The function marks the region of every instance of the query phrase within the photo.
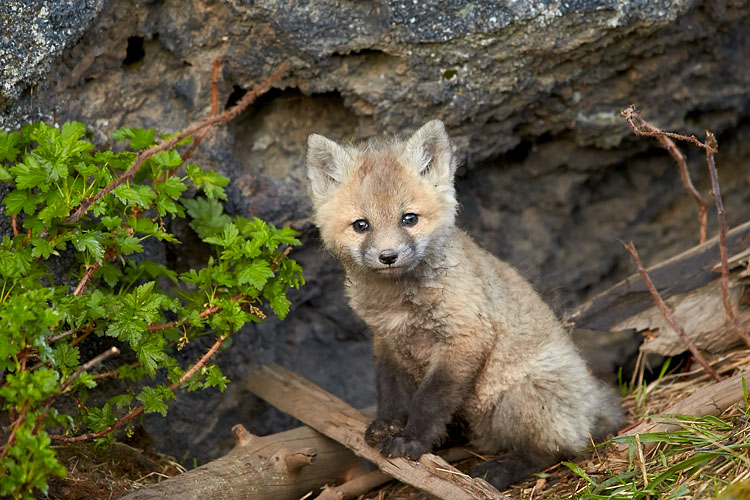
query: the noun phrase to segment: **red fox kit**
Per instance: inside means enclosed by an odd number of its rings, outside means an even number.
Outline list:
[[[407,140],[363,146],[340,145],[320,135],[309,135],[306,159],[316,222],[326,248],[341,262],[347,273],[347,290],[351,306],[373,331],[378,399],[377,418],[368,428],[365,439],[387,456],[417,459],[446,437],[449,423],[460,421],[472,446],[484,453],[506,452],[499,459],[483,464],[471,471],[500,489],[585,447],[619,427],[623,413],[615,395],[592,375],[553,312],[516,270],[478,246],[470,237],[455,226],[456,200],[453,182],[456,168],[451,142],[441,121],[428,122]]]

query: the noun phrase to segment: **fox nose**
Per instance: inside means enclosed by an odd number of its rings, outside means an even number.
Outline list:
[[[379,256],[379,261],[386,265],[391,265],[397,261],[398,257],[398,253],[393,250],[389,249],[383,251]]]

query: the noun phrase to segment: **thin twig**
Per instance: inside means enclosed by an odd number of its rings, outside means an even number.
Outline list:
[[[246,94],[239,100],[235,106],[215,117],[211,117],[201,120],[160,144],[139,152],[132,166],[117,179],[109,184],[90,198],[83,200],[77,208],[65,219],[65,223],[72,224],[77,222],[95,202],[115,189],[136,174],[144,162],[159,152],[169,150],[182,140],[204,129],[213,127],[232,120],[252,103],[259,96],[268,90],[272,84],[284,74],[289,66],[289,62],[284,62],[274,73]]]
[[[10,435],[0,454],[0,462],[5,457],[10,447],[13,443],[15,439],[15,433],[16,431],[24,421],[26,413],[29,403],[28,399],[24,404],[23,409],[19,412],[19,416],[14,420],[9,429]]]
[[[124,416],[113,423],[103,430],[98,432],[75,436],[49,435],[51,439],[63,442],[77,442],[89,440],[107,435],[110,431],[114,430],[126,424],[141,414],[145,411],[145,405],[140,405],[133,408]],[[178,382],[170,384],[169,388],[173,391],[177,389],[187,380],[207,363],[210,358],[214,356],[223,343],[225,339],[224,337],[219,337],[211,348],[204,354],[200,360],[181,376]]]
[[[706,143],[712,146],[713,151],[708,149],[706,151],[706,156],[712,183],[712,194],[716,204],[719,229],[719,242],[721,265],[721,271],[720,286],[723,304],[726,312],[727,317],[732,324],[738,335],[750,346],[750,335],[740,323],[734,314],[732,305],[730,300],[728,286],[728,261],[726,241],[727,228],[725,218],[725,212],[721,195],[719,182],[713,154],[718,150],[718,144],[715,137],[708,129],[706,133],[707,138]]]
[[[670,137],[674,137],[683,140],[694,142],[693,139],[707,151],[709,150],[706,146],[701,143],[693,136],[692,138],[675,134],[667,133],[644,119],[639,112],[634,109],[633,104],[621,112],[621,116],[625,117],[631,127],[637,135],[651,136],[655,137],[659,142],[670,154],[678,165],[680,172],[682,182],[685,188],[698,205],[698,209],[700,228],[699,237],[700,243],[704,243],[706,239],[707,215],[707,204],[693,184],[686,164],[684,156]],[[633,120],[639,122],[637,127]]]
[[[98,270],[100,266],[100,262],[96,262],[89,267],[84,275],[73,293],[76,296],[81,295],[86,284],[94,273]]]
[[[181,156],[182,163],[176,167],[166,171],[164,178],[166,180],[177,172],[182,164],[192,157],[204,138],[211,129],[210,126],[196,135],[191,145]],[[212,82],[212,88],[211,111],[210,118],[214,118],[218,111],[218,79],[220,62],[218,58],[214,62],[214,66]]]
[[[119,354],[120,350],[115,346],[112,347],[82,365],[62,384],[60,392],[64,392],[75,380],[83,371],[85,371],[102,362],[110,356]]]
[[[158,331],[170,328],[179,327],[189,322],[186,318],[182,320],[176,320],[169,323],[159,325],[153,324],[148,326],[148,331]],[[201,318],[205,318],[222,310],[224,308],[218,304],[204,309],[198,316]],[[243,296],[243,294],[237,294],[230,299],[230,301],[235,302],[239,301]]]
[[[218,57],[214,62],[214,66],[212,82],[212,88],[211,111],[211,117],[215,117],[218,112],[218,82],[220,63]]]
[[[642,130],[634,124],[633,119],[643,124],[643,122],[648,123],[641,117],[640,112],[636,110],[634,105],[631,105],[620,113],[628,122],[630,126],[637,135],[657,137],[660,136],[665,136],[674,139],[690,142],[706,150],[712,150],[713,153],[718,152],[713,147],[698,140],[694,135],[688,136],[664,131],[660,129],[656,128],[656,130]]]
[[[624,247],[631,255],[639,273],[645,282],[654,300],[665,318],[670,325],[678,334],[693,356],[716,381],[720,381],[721,379],[717,372],[713,369],[700,352],[681,326],[676,322],[651,280],[646,269],[644,268],[640,258],[632,242]]]
[[[79,377],[82,372],[85,371],[102,362],[110,356],[119,354],[121,352],[117,347],[113,346],[112,347],[80,366],[62,385],[59,392],[47,398],[45,405],[44,404],[45,411],[40,414],[37,419],[34,431],[43,422],[47,415],[47,411],[57,399],[59,395],[64,393],[67,388],[71,386],[75,379]]]
[[[177,383],[174,383],[169,386],[172,390],[175,390],[179,387],[205,365],[208,360],[215,355],[215,354],[222,345],[225,339],[224,337],[218,337],[214,344],[198,362],[182,375]]]
[[[94,379],[101,379],[105,378],[116,377],[120,375],[120,368],[112,370],[105,372],[96,374],[91,377]],[[136,368],[141,365],[138,361],[128,364],[132,368]]]
[[[12,231],[14,236],[17,236],[19,233],[17,225],[17,214],[13,214],[10,218]]]

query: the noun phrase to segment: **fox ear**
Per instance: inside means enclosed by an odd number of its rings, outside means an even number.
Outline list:
[[[310,134],[307,143],[306,161],[307,173],[313,196],[319,199],[325,197],[331,188],[342,182],[350,170],[354,162],[352,156],[343,148],[335,142],[317,134]]]
[[[407,140],[404,152],[405,160],[423,176],[428,179],[435,185],[447,185],[452,183],[456,168],[456,164],[453,157],[452,144],[441,120],[432,120],[424,125]]]

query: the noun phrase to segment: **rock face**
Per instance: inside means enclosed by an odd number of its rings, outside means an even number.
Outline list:
[[[368,334],[345,305],[339,268],[321,249],[310,216],[302,161],[306,136],[313,131],[341,141],[408,131],[435,117],[444,120],[464,161],[458,186],[462,225],[491,251],[517,265],[562,312],[633,271],[618,240],[633,240],[647,261],[661,259],[697,242],[696,209],[683,191],[670,157],[647,138],[635,138],[618,113],[633,102],[661,127],[702,136],[706,127],[718,135],[722,153],[717,158],[730,225],[745,219],[750,198],[750,179],[743,167],[750,156],[750,1],[655,0],[651,2],[602,0],[520,2],[468,1],[300,1],[292,9],[283,1],[197,0],[28,2],[12,0],[0,6],[1,17],[13,36],[0,44],[3,85],[0,96],[0,124],[8,130],[31,118],[59,122],[74,119],[91,124],[100,143],[119,125],[142,126],[172,132],[209,113],[212,61],[221,59],[220,93],[229,105],[286,59],[292,63],[289,75],[242,116],[205,140],[195,161],[232,176],[228,210],[300,228],[306,246],[294,254],[303,266],[309,284],[293,297],[295,308],[284,323],[270,321],[237,334],[234,347],[217,360],[235,384],[228,395],[188,393],[170,409],[170,430],[160,418],[146,421],[159,447],[179,457],[192,456],[202,461],[225,452],[231,443],[230,426],[241,421],[255,434],[275,431],[293,422],[249,397],[242,387],[242,375],[260,362],[277,361],[360,407],[375,401]],[[165,248],[166,260],[176,267],[200,261],[200,250]],[[691,151],[688,159],[700,191],[708,198],[708,184],[701,152]]]

